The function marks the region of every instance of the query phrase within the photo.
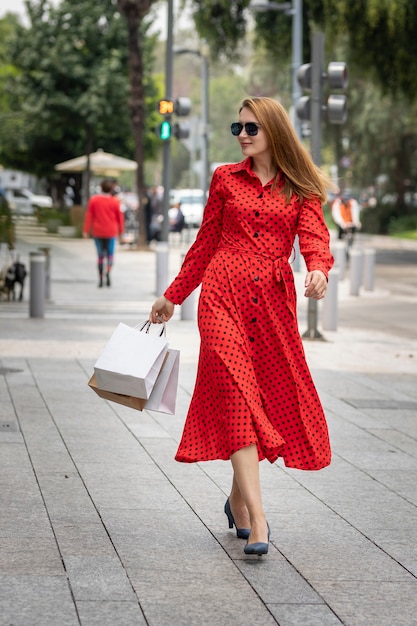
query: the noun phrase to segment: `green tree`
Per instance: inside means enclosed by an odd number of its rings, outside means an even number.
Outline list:
[[[125,69],[127,56],[125,24],[116,13],[110,0],[98,4],[88,0],[74,3],[64,0],[56,8],[46,1],[36,2],[28,0],[26,5],[30,26],[18,25],[10,53],[18,72],[16,78],[8,84],[15,110],[23,116],[24,126],[20,144],[2,146],[2,160],[39,176],[50,176],[53,164],[84,152],[90,153],[94,147],[103,147],[125,153],[133,151],[129,138],[129,121],[125,105],[127,97],[127,81]]]
[[[349,63],[351,78],[349,93],[349,123],[341,129],[325,129],[325,134],[335,142],[335,153],[338,157],[345,152],[351,163],[350,170],[345,173],[370,186],[380,174],[387,174],[397,195],[397,212],[406,211],[404,199],[406,191],[415,186],[416,178],[413,155],[417,148],[416,114],[417,84],[415,78],[417,67],[417,3],[404,0],[303,0],[303,39],[304,61],[310,60],[310,31],[315,28],[326,32],[326,55],[329,60],[345,60]],[[193,8],[197,28],[220,57],[235,59],[242,40],[246,36],[249,14],[247,0],[212,3],[208,0],[189,0]],[[291,29],[288,16],[279,10],[266,13],[258,13],[255,17],[255,44],[268,51],[278,67],[289,62],[291,51]],[[251,87],[252,94],[260,90],[254,81]],[[374,127],[378,119],[378,130]],[[366,161],[368,166],[361,169]]]
[[[2,147],[7,143],[16,145],[22,135],[23,127],[23,115],[14,109],[12,95],[7,88],[8,84],[15,80],[18,72],[17,68],[13,65],[9,50],[11,43],[15,36],[16,31],[18,27],[18,20],[16,16],[9,13],[6,17],[0,20],[0,156],[1,158]]]
[[[128,36],[127,41],[129,77],[129,103],[128,103],[133,134],[135,159],[138,165],[137,172],[137,187],[140,198],[139,225],[139,245],[144,246],[146,242],[146,223],[144,207],[147,200],[144,177],[145,147],[144,139],[145,131],[146,109],[145,105],[146,101],[145,97],[146,85],[144,80],[145,74],[145,67],[144,54],[146,45],[144,20],[155,0],[117,0],[117,7],[126,19]]]

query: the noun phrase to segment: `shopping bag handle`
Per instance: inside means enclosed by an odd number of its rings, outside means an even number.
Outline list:
[[[139,330],[140,332],[145,331],[148,335],[152,324],[149,320],[148,320],[146,320],[140,327]],[[162,328],[158,336],[160,337],[164,336],[165,338],[166,334],[166,325],[164,321],[162,324]],[[139,328],[138,324],[135,328]]]

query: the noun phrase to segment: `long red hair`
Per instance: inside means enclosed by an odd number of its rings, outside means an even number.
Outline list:
[[[312,158],[299,139],[283,106],[277,101],[268,97],[254,97],[245,99],[242,103],[240,110],[246,108],[250,110],[264,130],[267,136],[272,156],[278,168],[277,181],[282,172],[284,183],[282,192],[285,196],[288,203],[294,193],[301,199],[316,196],[324,203],[327,198],[327,190],[335,187],[328,176],[313,162]]]

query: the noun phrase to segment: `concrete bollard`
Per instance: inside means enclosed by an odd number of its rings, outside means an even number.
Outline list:
[[[45,299],[50,301],[51,295],[51,262],[50,247],[43,247],[38,250],[45,254]]]
[[[323,301],[322,316],[322,326],[323,330],[337,330],[338,318],[338,295],[339,273],[339,268],[334,268],[329,272],[328,281],[328,285],[326,295]]]
[[[164,293],[167,288],[168,284],[168,269],[169,251],[169,247],[168,242],[158,242],[156,246],[156,291],[157,297]]]
[[[186,321],[193,321],[195,318],[195,290],[186,299],[181,306],[181,320]],[[183,262],[185,257],[185,253],[181,257],[181,265]]]
[[[294,272],[300,272],[301,270],[301,256],[299,242],[299,238],[297,234],[294,241],[294,242],[291,260],[291,265]]]
[[[193,321],[195,318],[195,292],[192,292],[186,299],[181,306],[181,320],[186,321]]]
[[[339,280],[344,280],[345,276],[346,266],[346,246],[345,242],[341,241],[337,241],[334,245],[332,251],[334,256],[335,262],[335,267],[337,267],[339,271]]]
[[[366,291],[374,291],[374,279],[375,261],[376,253],[375,249],[368,248],[364,250],[364,267],[363,282],[363,286]]]
[[[40,252],[32,252],[29,254],[30,258],[30,288],[29,311],[30,317],[37,318],[44,318],[45,286],[45,255]]]
[[[363,265],[363,253],[362,249],[352,248],[350,252],[350,295],[358,296],[359,294],[360,287],[362,283]]]

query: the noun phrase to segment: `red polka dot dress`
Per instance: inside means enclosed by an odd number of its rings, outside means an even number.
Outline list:
[[[319,269],[327,275],[333,261],[329,248],[329,233],[324,222],[321,204],[318,199],[299,201],[295,196],[287,206],[284,197],[271,190],[272,182],[264,186],[251,169],[251,158],[240,163],[221,166],[214,173],[202,225],[178,275],[163,295],[178,305],[201,283],[198,316],[201,345],[196,382],[176,460],[186,462],[226,459],[239,449],[256,443],[259,458],[274,462],[281,456],[286,466],[307,470],[317,470],[330,464],[331,453],[325,416],[307,365],[296,316],[296,296],[293,274],[289,262],[296,233],[309,271]]]

